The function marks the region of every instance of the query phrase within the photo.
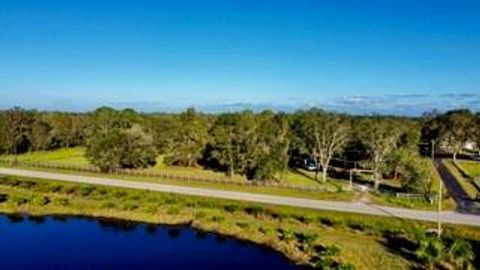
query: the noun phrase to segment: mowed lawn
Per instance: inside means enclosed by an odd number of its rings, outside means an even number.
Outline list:
[[[83,167],[92,166],[89,161],[85,158],[85,148],[81,147],[77,147],[73,148],[66,148],[50,151],[40,151],[21,154],[16,157],[19,162],[30,162],[47,163],[52,165],[67,166],[79,166]],[[168,166],[164,164],[162,155],[157,158],[157,164],[151,168],[140,170],[146,172],[151,172],[162,173],[177,176],[196,178],[219,179],[225,179],[226,175],[222,172],[196,167]],[[283,185],[284,184],[307,186],[317,186],[322,184],[314,180],[314,173],[302,170],[298,171],[294,170],[288,170],[281,176]],[[8,161],[12,161],[15,157],[12,155],[2,155],[0,159]],[[240,175],[236,175],[231,178],[231,180],[242,181],[246,181],[246,179]],[[339,184],[330,184],[334,187],[338,187]],[[334,182],[335,180],[329,181]]]
[[[465,172],[469,175],[474,178],[480,177],[480,161],[459,161],[459,163]]]
[[[475,186],[472,180],[465,177],[462,174],[457,168],[451,159],[446,161],[444,161],[444,163],[447,168],[452,174],[456,179],[458,183],[459,183],[470,199],[475,199],[477,198],[478,190]],[[463,164],[459,166],[462,166],[464,169]]]

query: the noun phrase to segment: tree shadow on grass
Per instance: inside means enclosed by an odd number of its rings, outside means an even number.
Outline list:
[[[406,238],[402,235],[393,233],[383,233],[383,239],[378,241],[383,245],[384,245],[389,252],[395,255],[400,256],[408,261],[412,263],[411,269],[422,269],[421,263],[415,255],[415,251],[417,247],[416,243]]]
[[[315,183],[320,183],[320,181],[319,180],[315,180],[315,177],[297,168],[292,167],[288,169],[292,170],[290,171],[292,172],[303,176],[311,180]]]

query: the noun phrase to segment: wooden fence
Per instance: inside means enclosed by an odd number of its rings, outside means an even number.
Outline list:
[[[214,176],[204,177],[192,174],[174,174],[165,172],[148,170],[142,170],[118,169],[106,174],[110,175],[132,176],[163,179],[179,181],[192,181],[208,183],[226,184],[231,185],[246,186],[272,187],[290,190],[307,191],[338,192],[337,188],[333,187],[306,185],[296,185],[287,183],[283,183],[275,181],[260,181],[242,180],[230,179],[226,177]],[[4,160],[0,159],[0,164],[9,167],[22,167],[37,168],[83,172],[92,173],[102,173],[99,169],[93,166],[89,165],[63,164],[55,162],[43,162],[21,161]]]

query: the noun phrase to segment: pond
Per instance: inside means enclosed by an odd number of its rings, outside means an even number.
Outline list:
[[[0,269],[163,269],[227,269],[231,270],[240,269],[296,269],[296,267],[280,254],[270,249],[219,235],[203,232],[187,227],[176,227],[147,225],[108,220],[101,220],[71,217],[49,217],[41,218],[37,217],[9,216],[0,215]]]

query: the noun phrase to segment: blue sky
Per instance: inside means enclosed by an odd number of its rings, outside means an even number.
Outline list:
[[[255,108],[291,109],[315,105],[336,110],[367,113],[372,112],[418,114],[425,110],[464,107],[480,110],[480,1],[407,1],[354,1],[294,0],[288,1],[244,0],[226,1],[188,0],[165,1],[46,0],[42,1],[2,0],[0,4],[0,109],[18,105],[30,108],[72,110],[86,110],[103,105],[134,108],[146,111],[182,109],[192,105],[205,110],[216,111],[248,107]]]

